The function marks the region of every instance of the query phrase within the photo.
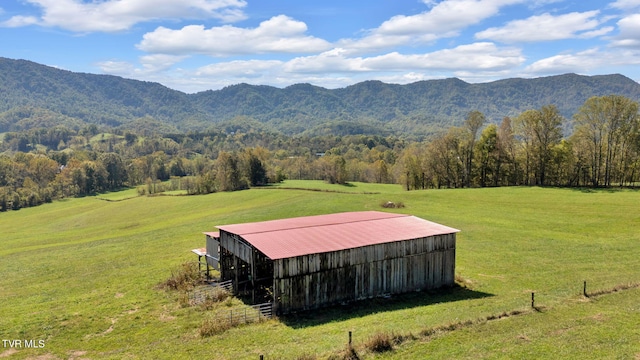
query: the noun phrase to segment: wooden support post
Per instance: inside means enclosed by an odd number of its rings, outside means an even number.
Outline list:
[[[255,300],[256,294],[256,280],[255,282],[256,276],[255,264],[256,262],[256,252],[253,248],[252,251],[251,262],[250,267],[251,265],[250,274],[251,278],[252,294],[252,304],[256,304],[256,298]]]
[[[583,286],[583,293],[584,297],[588,297],[587,290],[587,283],[585,279]]]
[[[239,265],[238,257],[235,254],[233,255],[234,259],[234,266],[235,280],[233,285],[234,289],[234,293],[237,294],[239,293],[239,283],[238,279]]]

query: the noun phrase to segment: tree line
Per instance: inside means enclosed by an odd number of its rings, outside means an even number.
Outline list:
[[[396,136],[371,136],[367,135],[295,137],[255,130],[249,127],[196,133],[153,135],[114,130],[93,125],[73,129],[61,126],[5,134],[0,146],[0,211],[32,206],[62,198],[84,196],[138,185],[141,195],[170,190],[186,190],[190,195],[244,189],[286,179],[319,179],[342,184],[352,181],[401,184],[408,190],[420,189],[526,185],[584,187],[636,186],[640,170],[640,121],[637,102],[619,95],[589,98],[573,117],[573,131],[565,136],[567,122],[553,105],[526,111],[514,118],[506,117],[498,124],[488,123],[480,111],[468,113],[463,126],[449,128],[441,134],[419,142]]]
[[[638,181],[638,172],[640,168],[640,122],[638,112],[638,103],[624,97],[613,95],[589,98],[574,116],[574,131],[567,137],[563,136],[563,125],[565,121],[552,104],[539,109],[528,110],[513,119],[505,117],[500,124],[489,124],[480,132],[485,120],[483,114],[473,110],[467,117],[463,127],[451,128],[444,134],[426,143],[412,146],[410,150],[403,153],[402,161],[406,170],[405,185],[408,190],[435,187],[506,186],[516,185],[559,186],[575,187],[634,186]]]

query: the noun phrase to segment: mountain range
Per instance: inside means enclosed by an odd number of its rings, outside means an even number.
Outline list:
[[[614,94],[625,96],[635,101],[640,101],[640,84],[620,74],[592,76],[569,74],[530,79],[514,78],[485,83],[471,84],[455,78],[422,81],[404,85],[389,84],[378,81],[367,81],[337,89],[328,89],[308,84],[298,84],[282,88],[260,85],[240,84],[193,94],[187,94],[156,83],[127,79],[115,76],[71,72],[23,60],[0,58],[0,132],[28,130],[32,128],[62,125],[77,128],[91,124],[123,129],[175,133],[213,129],[272,131],[289,135],[360,134],[426,136],[453,125],[461,125],[469,111],[476,110],[483,112],[489,122],[498,122],[506,116],[514,117],[529,109],[538,109],[546,105],[555,105],[568,122],[588,97]]]

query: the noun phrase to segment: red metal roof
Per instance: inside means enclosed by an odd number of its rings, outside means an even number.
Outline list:
[[[251,223],[216,226],[221,230],[239,235],[248,242],[272,260],[326,252],[336,251],[390,242],[406,240],[458,232],[459,230],[442,225],[410,215],[389,213],[374,211],[364,211],[302,217]]]

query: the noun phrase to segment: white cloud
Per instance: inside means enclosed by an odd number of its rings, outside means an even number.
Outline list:
[[[485,30],[478,33],[474,36],[479,39],[489,39],[508,43],[545,41],[566,39],[589,36],[594,37],[610,32],[613,28],[609,27],[597,29],[601,22],[595,18],[599,14],[598,10],[579,13],[575,12],[555,16],[547,13],[530,17],[524,20],[515,20],[500,28],[496,27]]]
[[[380,56],[367,59],[363,62],[363,66],[373,69],[386,70],[420,69],[439,70],[496,70],[514,67],[522,64],[525,60],[518,49],[500,49],[492,43],[473,43],[475,44],[463,45],[450,49],[444,49],[426,54],[412,55],[405,55],[395,52]]]
[[[247,54],[282,53],[305,53],[322,51],[329,48],[330,44],[322,39],[305,35],[307,28],[306,24],[283,15],[279,15],[261,23],[257,28],[249,29],[241,28],[228,25],[207,29],[201,25],[192,25],[186,26],[179,30],[174,30],[162,27],[144,35],[142,40],[137,46],[140,50],[151,53],[180,54],[205,54],[218,57]]]
[[[637,7],[640,7],[640,0],[617,0],[609,5],[610,7],[624,10],[628,10],[633,9]]]
[[[367,35],[361,39],[345,39],[338,44],[342,47],[362,52],[386,49],[400,45],[410,45],[430,43],[438,39],[457,36],[461,30],[478,23],[499,13],[502,7],[524,2],[524,0],[447,0],[436,3],[430,0],[422,0],[426,5],[432,6],[430,10],[416,15],[401,15],[395,16],[384,22],[377,28],[370,30]]]
[[[198,68],[194,74],[199,77],[203,76],[208,77],[220,77],[241,78],[246,79],[272,75],[281,72],[283,62],[276,60],[250,60],[244,61],[239,60],[235,61],[212,64]]]
[[[295,58],[285,64],[285,71],[292,73],[310,73],[361,72],[393,71],[406,72],[421,70],[461,70],[465,69],[484,70],[495,70],[518,66],[525,60],[518,49],[500,49],[491,43],[477,43],[468,45],[462,45],[452,49],[446,49],[424,54],[401,54],[397,52],[393,52],[378,56],[365,58],[361,57],[348,57],[348,52],[340,49],[335,49],[319,55]]]
[[[484,74],[490,76],[518,67],[525,61],[520,49],[508,48],[501,48],[492,43],[475,43],[423,54],[403,54],[396,52],[370,57],[350,57],[348,52],[342,49],[333,49],[317,55],[294,58],[288,61],[274,60],[238,60],[215,63],[192,70],[176,69],[170,66],[182,59],[179,57],[156,55],[142,56],[138,66],[126,62],[108,61],[99,64],[103,72],[126,77],[160,82],[168,86],[188,92],[195,92],[245,82],[253,84],[267,84],[277,86],[287,86],[295,83],[306,82],[331,88],[347,86],[358,81],[373,79],[396,83],[407,83],[432,78],[447,77],[446,73],[452,71],[464,78],[482,79]]]
[[[617,24],[619,28],[620,32],[612,42],[612,46],[623,47],[636,48],[640,49],[640,14],[633,14],[619,20]]]
[[[360,57],[349,58],[347,51],[341,48],[336,48],[317,55],[295,58],[287,62],[284,66],[285,71],[289,73],[320,73],[327,72],[331,73],[340,72],[357,72],[368,71],[362,65],[363,59]]]
[[[600,37],[610,33],[614,31],[615,29],[614,27],[608,26],[607,27],[603,27],[599,29],[591,31],[586,31],[582,33],[581,33],[576,37],[583,39],[590,39]]]
[[[498,13],[501,7],[520,2],[516,0],[449,0],[443,1],[432,7],[428,12],[424,12],[420,14],[408,16],[402,15],[395,16],[381,24],[374,32],[387,35],[444,34],[452,32],[456,32],[470,25],[476,24],[487,18],[492,16]]]
[[[573,73],[584,73],[590,70],[606,64],[611,60],[611,56],[601,52],[597,48],[594,48],[573,54],[561,54],[539,60],[526,67],[525,72],[533,74],[552,74],[572,72]]]
[[[88,3],[78,0],[25,0],[28,2],[41,8],[43,13],[40,18],[19,15],[15,16],[4,22],[4,26],[22,26],[36,24],[48,27],[57,27],[76,32],[114,32],[127,30],[137,23],[160,19],[180,19],[185,18],[200,19],[204,18],[220,20],[224,22],[231,22],[241,20],[246,17],[241,9],[246,6],[245,0],[117,0],[95,1]]]
[[[516,76],[546,75],[570,72],[584,73],[625,72],[620,69],[640,62],[640,24],[640,14],[620,16],[618,9],[632,9],[640,0],[619,0],[598,10],[560,14],[547,5],[565,0],[421,0],[426,6],[424,13],[391,16],[377,27],[363,31],[359,35],[329,43],[308,27],[305,22],[283,15],[277,15],[251,28],[234,25],[213,26],[194,24],[172,28],[165,24],[145,34],[135,47],[146,53],[134,64],[115,61],[99,63],[104,73],[158,82],[189,93],[245,82],[258,85],[286,86],[303,81],[330,88],[347,86],[359,81],[374,79],[392,83],[408,83],[422,80],[455,76],[470,82],[481,82]],[[485,25],[509,6],[516,5],[513,12],[530,11],[520,20],[516,20],[476,33],[475,39],[484,39],[475,43],[467,37],[469,27]],[[594,39],[590,41],[574,41],[570,43],[575,50],[558,53],[550,46],[540,47],[530,51],[525,43],[564,39]],[[191,56],[191,63],[210,61],[210,65],[181,69],[179,62]],[[450,37],[449,48],[435,50],[424,45],[439,45]],[[606,48],[605,40],[613,46],[604,51],[594,47]],[[228,58],[215,63],[210,57]],[[584,51],[585,42],[592,48]],[[618,35],[610,35],[618,28]],[[229,7],[238,10],[242,7]]]
[[[156,72],[168,69],[186,58],[186,56],[179,56],[160,54],[154,54],[150,55],[140,56],[140,62],[145,70],[148,72]]]
[[[38,24],[39,21],[38,18],[31,16],[14,16],[9,19],[1,23],[0,24],[1,26],[6,27],[13,28],[26,26]]]
[[[139,60],[141,67],[137,67],[129,62],[108,60],[110,61],[103,61],[95,64],[101,69],[103,73],[120,76],[140,79],[142,80],[149,76],[153,76],[169,69],[175,64],[181,61],[186,57],[182,56],[159,55],[147,55],[139,57]]]

